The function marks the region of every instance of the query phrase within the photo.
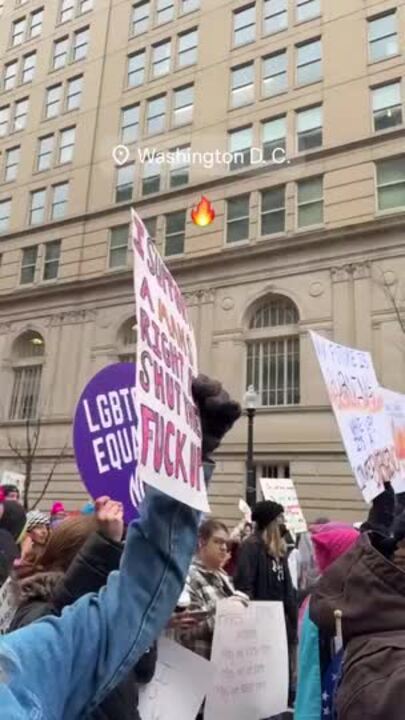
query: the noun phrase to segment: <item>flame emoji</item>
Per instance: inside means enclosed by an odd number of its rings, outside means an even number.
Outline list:
[[[191,217],[194,224],[203,227],[210,225],[214,220],[216,215],[213,207],[209,200],[203,195],[196,208],[192,209],[191,213]]]

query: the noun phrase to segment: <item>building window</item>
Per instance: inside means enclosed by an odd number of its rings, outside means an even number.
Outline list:
[[[9,122],[10,118],[10,106],[5,106],[0,108],[0,137],[3,137],[7,135]]]
[[[31,13],[30,34],[30,39],[37,37],[41,34],[42,30],[43,16],[44,12],[43,8]]]
[[[280,296],[273,296],[262,303],[252,315],[249,325],[249,338],[247,342],[247,365],[246,382],[247,386],[253,385],[258,393],[262,406],[273,406],[294,405],[300,403],[300,361],[299,338],[299,315],[295,304],[287,298]]]
[[[323,119],[322,106],[317,106],[308,109],[297,111],[297,143],[298,151],[300,152],[313,149],[322,146],[323,136]]]
[[[183,146],[173,151],[176,157],[175,161],[170,165],[170,188],[186,185],[189,181],[190,163],[190,153],[191,149],[190,146]]]
[[[137,3],[133,6],[132,19],[132,35],[138,35],[146,32],[149,28],[151,5],[149,1]]]
[[[391,158],[376,163],[377,181],[378,209],[381,211],[405,207],[405,156],[399,157]]]
[[[321,11],[320,4],[320,0],[296,0],[296,18],[298,22],[303,22],[319,16]]]
[[[399,54],[399,49],[397,25],[397,16],[395,10],[382,16],[369,20],[368,25],[369,57],[371,62],[376,62],[393,56]]]
[[[285,186],[281,186],[261,192],[261,236],[285,232]]]
[[[21,99],[23,100],[16,101],[15,105],[14,118],[14,131],[20,131],[25,129],[27,121],[28,107],[29,102],[28,98]]]
[[[43,280],[46,281],[50,280],[54,280],[58,278],[61,247],[61,241],[57,240],[45,244],[45,254],[43,270]]]
[[[232,153],[232,160],[230,166],[230,170],[236,170],[250,165],[251,159],[251,151],[253,139],[253,129],[252,125],[229,132],[228,139],[229,152]]]
[[[14,88],[16,84],[17,72],[18,61],[14,61],[5,65],[3,81],[3,89],[6,91]]]
[[[157,0],[157,8],[156,6],[157,15],[156,17],[158,25],[171,21],[174,17],[174,4],[173,0]]]
[[[128,87],[137,87],[143,84],[145,80],[145,50],[138,52],[133,54],[128,57],[128,77],[127,79]]]
[[[181,0],[181,10],[182,14],[187,14],[194,11],[198,10],[200,6],[200,0]]]
[[[256,9],[254,4],[253,4],[237,10],[233,12],[233,43],[235,47],[244,45],[249,43],[254,42],[256,33]]]
[[[136,359],[136,351],[137,335],[136,318],[134,317],[128,319],[122,326],[118,334],[119,354],[119,361],[123,363],[135,363]]]
[[[403,120],[402,115],[401,87],[399,81],[372,89],[373,122],[375,131],[385,130],[398,125],[401,125]]]
[[[7,182],[15,181],[17,177],[18,167],[20,156],[20,145],[6,150],[5,171],[4,179]]]
[[[156,216],[151,218],[148,218],[143,220],[145,228],[146,228],[148,235],[152,240],[156,240],[157,222]]]
[[[227,209],[227,225],[226,242],[231,244],[237,242],[244,241],[249,239],[249,213],[250,197],[248,193],[228,200],[226,201]]]
[[[161,95],[161,96],[150,99],[147,104],[147,135],[153,135],[164,132],[165,128],[166,108],[166,95]]]
[[[286,116],[280,116],[280,117],[265,121],[262,124],[262,137],[263,159],[267,161],[273,159],[275,151],[280,150],[286,150]]]
[[[0,200],[0,233],[8,232],[10,220],[11,204],[11,199],[6,199],[4,200]]]
[[[86,29],[79,30],[74,33],[73,48],[73,61],[78,61],[86,58],[87,57],[89,37],[89,28],[84,28]]]
[[[178,60],[177,58],[178,67],[184,67],[192,65],[197,62],[198,32],[198,31],[196,29],[180,34],[178,38]]]
[[[78,76],[78,77],[70,79],[67,84],[66,107],[67,111],[75,110],[80,108],[82,91],[83,76]]]
[[[321,40],[317,39],[298,46],[297,47],[297,84],[304,85],[320,81],[322,76],[321,59]]]
[[[287,28],[288,26],[288,0],[265,0],[264,5],[263,30],[265,35],[276,33]]]
[[[129,233],[129,229],[128,225],[116,226],[118,227],[111,228],[110,232],[109,255],[109,268],[112,269],[127,266],[128,260]]]
[[[174,128],[191,123],[193,118],[194,89],[194,85],[190,85],[180,88],[174,91],[173,123]]]
[[[38,255],[38,246],[30,246],[32,247],[25,248],[22,252],[22,259],[20,280],[20,284],[30,284],[34,283],[35,279],[37,259]]]
[[[240,107],[252,103],[254,100],[254,63],[250,62],[231,69],[231,107],[234,108]]]
[[[36,51],[27,55],[23,58],[22,71],[22,83],[24,84],[32,81],[34,78],[36,66]]]
[[[59,152],[59,156],[58,160],[60,164],[63,164],[72,162],[73,158],[75,142],[75,127],[65,129],[60,132]]]
[[[39,333],[32,331],[27,331],[16,340],[13,349],[13,383],[9,415],[9,420],[26,420],[38,417],[42,370],[45,352],[45,346],[43,338]],[[37,250],[37,248],[28,248],[24,253],[29,250]]]
[[[41,171],[50,169],[52,165],[52,161],[54,145],[54,135],[49,135],[39,139],[38,153],[37,162],[37,170]]]
[[[26,25],[26,17],[21,19],[13,22],[12,29],[12,36],[11,43],[13,47],[20,45],[24,42]]]
[[[270,97],[286,91],[288,85],[287,78],[287,54],[286,49],[282,51],[262,59],[263,92],[264,97]]]
[[[93,0],[80,0],[79,5],[79,14],[81,15],[86,13],[92,10],[93,8]]]
[[[47,89],[46,96],[46,100],[45,115],[47,119],[49,119],[58,116],[60,110],[62,95],[62,85],[60,84],[54,86]]]
[[[59,184],[53,186],[52,191],[51,218],[53,220],[58,220],[65,217],[67,211],[69,188],[68,182]]]
[[[155,159],[150,159],[144,163],[143,169],[142,192],[143,195],[147,195],[153,193],[160,192],[161,176],[161,165],[154,160]]]
[[[32,225],[38,224],[44,222],[45,218],[46,193],[46,189],[42,189],[31,192],[31,199],[29,220],[29,224]]]
[[[164,41],[152,47],[152,78],[160,77],[170,72],[171,46],[171,41]]]
[[[60,23],[64,23],[74,18],[74,8],[75,0],[61,0],[60,7],[59,19]]]
[[[134,142],[138,139],[139,129],[139,123],[140,105],[132,105],[122,109],[121,126],[121,139],[122,143],[127,144]]]
[[[298,182],[297,187],[298,221],[298,228],[302,228],[322,224],[323,222],[323,177],[316,177],[303,180]]]
[[[115,202],[127,202],[131,200],[133,196],[135,163],[129,163],[128,165],[118,168],[117,172],[115,196]]]
[[[54,42],[53,59],[53,69],[59,69],[65,66],[67,62],[68,56],[68,51],[69,41],[68,36]]]
[[[185,253],[184,252],[185,246],[185,237],[186,215],[185,211],[172,213],[166,216],[165,252],[166,257]]]

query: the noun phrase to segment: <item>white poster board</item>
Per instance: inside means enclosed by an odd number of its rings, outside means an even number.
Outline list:
[[[389,390],[383,388],[383,393],[385,408],[390,421],[396,455],[400,465],[402,478],[405,482],[405,395]]]
[[[287,709],[289,676],[287,639],[283,605],[277,602],[252,602],[246,607],[241,603],[224,600],[217,603],[217,610],[211,661],[216,666],[215,681],[212,689],[207,695],[204,720],[261,720],[283,712]]]
[[[141,720],[195,720],[204,699],[213,682],[215,669],[209,661],[191,652],[168,638],[163,638],[159,641],[157,666],[153,680],[147,685],[140,689],[139,700],[139,711]]]
[[[0,591],[0,635],[7,632],[14,617],[18,607],[16,588],[11,578],[8,578],[1,588]]]
[[[138,420],[139,446],[138,470],[140,481],[145,482],[186,504],[203,512],[208,512],[209,508],[201,461],[202,434],[200,421],[192,396],[192,378],[198,374],[196,345],[193,329],[189,320],[186,302],[177,284],[165,264],[139,216],[132,210],[132,240],[134,255],[134,286],[138,327],[135,401]]]
[[[21,497],[23,496],[25,485],[25,475],[17,472],[7,470],[3,470],[1,477],[1,485],[15,485],[18,489]]]
[[[296,535],[307,531],[307,526],[292,479],[288,478],[261,478],[260,482],[263,495],[266,500],[272,500],[280,504],[284,507],[284,513],[286,524],[289,530]]]
[[[405,491],[405,484],[402,479],[399,464],[396,456],[390,423],[384,407],[383,393],[378,383],[370,353],[337,344],[311,331],[312,339],[349,462],[359,487],[366,501],[370,502],[384,490],[383,481],[391,481],[396,492]]]

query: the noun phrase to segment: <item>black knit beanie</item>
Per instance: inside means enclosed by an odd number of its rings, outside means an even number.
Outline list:
[[[255,522],[258,530],[262,531],[278,517],[284,513],[284,509],[282,505],[270,500],[266,500],[258,503],[255,506],[252,513],[252,521]]]

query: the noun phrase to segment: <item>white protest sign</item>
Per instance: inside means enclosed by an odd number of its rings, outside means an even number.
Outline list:
[[[238,505],[239,510],[243,516],[246,521],[250,523],[251,521],[251,509],[244,499],[240,499]]]
[[[215,668],[210,662],[186,649],[166,637],[159,640],[157,666],[153,680],[146,686],[140,689],[139,702],[139,711],[141,720],[195,720],[205,696],[213,683]]]
[[[377,380],[370,353],[337,344],[311,331],[311,336],[349,461],[358,484],[366,501],[370,502],[384,490],[383,481],[391,481],[396,492],[405,491],[405,485],[402,480],[398,461],[396,456],[390,424],[384,408],[383,394]]]
[[[10,578],[8,578],[1,588],[0,591],[0,635],[5,634],[8,630],[17,610],[18,606],[16,591],[15,586]]]
[[[224,600],[217,604],[216,618],[211,660],[216,667],[215,681],[212,690],[208,693],[203,720],[261,720],[283,712],[287,709],[289,677],[288,648],[283,605],[278,602],[251,602],[247,608],[241,603]]]
[[[210,511],[208,502],[201,461],[202,438],[200,420],[192,398],[192,379],[197,373],[197,355],[194,333],[189,320],[185,299],[161,257],[140,218],[132,210],[132,235],[134,255],[134,284],[138,330],[136,376],[136,413],[139,421],[138,425],[140,453],[138,460],[138,470],[140,481],[145,482],[186,504],[204,512]]]
[[[260,482],[263,495],[266,500],[272,500],[280,504],[284,507],[284,513],[286,524],[289,530],[295,534],[303,533],[307,531],[307,526],[292,479],[288,478],[261,478]]]
[[[1,476],[1,485],[16,485],[19,491],[21,497],[24,493],[25,481],[25,475],[14,471],[4,470]]]
[[[383,394],[385,409],[390,421],[396,455],[400,464],[402,477],[405,481],[405,395],[383,388],[382,390]]]

